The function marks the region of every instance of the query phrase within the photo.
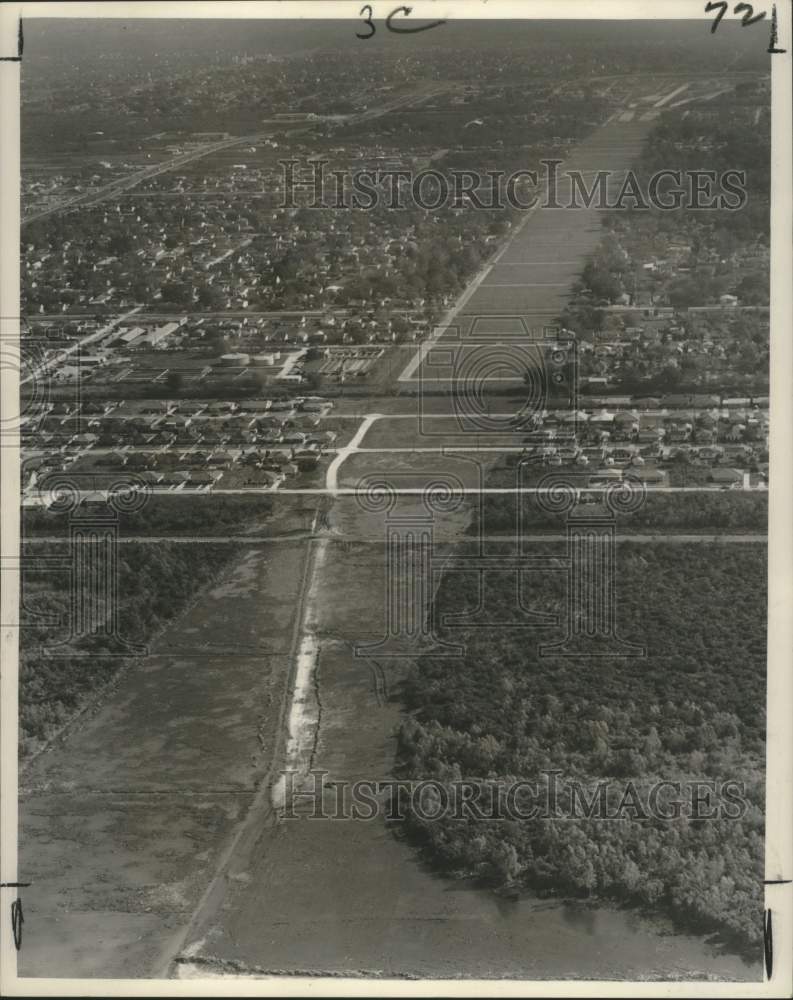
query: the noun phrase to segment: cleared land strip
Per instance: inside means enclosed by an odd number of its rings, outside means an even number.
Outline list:
[[[202,938],[212,920],[216,919],[227,897],[230,881],[246,871],[254,855],[263,831],[272,826],[275,820],[271,796],[278,764],[288,751],[288,725],[295,699],[300,650],[307,631],[312,587],[316,585],[316,569],[318,556],[323,544],[310,541],[306,548],[299,588],[296,598],[290,646],[288,677],[278,715],[276,730],[277,740],[266,771],[259,781],[256,791],[232,837],[222,851],[212,877],[191,913],[190,919],[164,942],[155,964],[154,977],[166,977],[182,950],[190,941]]]

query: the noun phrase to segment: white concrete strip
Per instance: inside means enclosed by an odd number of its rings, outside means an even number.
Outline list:
[[[690,85],[689,83],[684,83],[662,98],[652,106],[655,108],[661,108],[676,96],[687,90]]]
[[[326,475],[326,489],[331,495],[335,494],[338,488],[338,473],[341,466],[348,456],[358,450],[358,444],[362,441],[372,424],[384,415],[378,413],[366,415],[355,434],[346,447],[339,450],[328,468]]]

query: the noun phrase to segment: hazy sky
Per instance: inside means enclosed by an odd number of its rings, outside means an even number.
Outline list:
[[[355,37],[357,31],[364,31],[362,21],[178,20],[141,19],[128,21],[103,19],[28,19],[24,24],[26,58],[82,61],[97,57],[97,53],[155,59],[177,54],[186,61],[197,60],[210,53],[285,54],[315,48],[344,48],[386,46],[391,50],[424,48],[438,45],[464,47],[568,46],[573,50],[584,43],[590,50],[617,45],[688,49],[692,58],[715,55],[731,57],[739,50],[758,66],[762,65],[767,40],[767,23],[743,30],[737,22],[723,22],[712,36],[709,21],[519,21],[453,21],[432,30],[407,37],[386,32],[383,21],[376,21],[378,29],[374,37],[363,42]]]

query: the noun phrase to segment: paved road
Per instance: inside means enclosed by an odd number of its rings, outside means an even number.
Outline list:
[[[372,424],[382,416],[378,413],[372,413],[365,417],[347,446],[339,449],[327,470],[326,477],[326,489],[335,496],[339,491],[338,484],[338,473],[342,465],[348,456],[357,452],[359,444],[365,436]]]

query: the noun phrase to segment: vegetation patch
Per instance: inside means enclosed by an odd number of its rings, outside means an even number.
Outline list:
[[[432,820],[410,812],[406,828],[440,869],[452,874],[478,876],[497,886],[542,888],[552,891],[613,898],[666,913],[688,929],[719,931],[738,950],[755,950],[762,938],[764,787],[766,559],[760,546],[677,545],[623,543],[618,551],[618,622],[622,637],[647,647],[646,658],[569,658],[539,655],[539,644],[559,639],[559,629],[476,628],[466,633],[466,657],[420,660],[404,685],[404,697],[411,714],[399,734],[403,776],[414,780],[435,779],[449,788],[463,778],[479,785],[539,780],[549,770],[591,789],[597,781],[632,782],[642,799],[657,782],[736,782],[744,786],[741,816],[706,819],[644,817],[623,811],[617,819],[574,817],[560,805],[564,817],[490,821],[444,814]],[[436,598],[441,615],[477,606],[477,574],[447,573]],[[531,606],[565,616],[565,573],[531,574]],[[514,574],[505,573],[502,580],[490,573],[494,607],[509,607]]]

